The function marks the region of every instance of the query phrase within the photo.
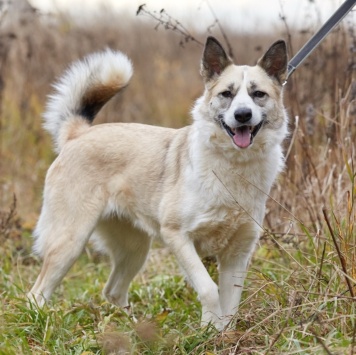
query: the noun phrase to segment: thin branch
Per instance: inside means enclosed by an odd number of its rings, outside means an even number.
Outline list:
[[[215,12],[210,3],[209,0],[205,0],[206,3],[210,11],[213,16],[215,21],[214,25],[217,24],[222,35],[224,39],[228,49],[228,55],[232,58],[230,59],[235,59],[234,56],[232,47],[227,35],[221,24],[221,23],[217,17]]]
[[[295,116],[295,127],[294,127],[292,136],[290,142],[289,146],[285,155],[285,160],[286,162],[290,154],[294,144],[296,136],[298,132],[299,126],[299,116]]]
[[[268,197],[277,204],[284,210],[288,213],[298,222],[304,227],[305,227],[304,223],[299,219],[289,210],[279,202],[271,196],[256,185],[250,181],[240,174],[236,172],[235,172],[237,176],[238,176],[248,183],[254,187],[259,191]]]
[[[194,42],[201,46],[204,46],[204,44],[193,36],[186,27],[182,25],[182,23],[177,20],[170,15],[163,9],[158,12],[154,11],[150,11],[146,9],[146,4],[141,4],[138,8],[135,15],[145,15],[158,22],[154,29],[158,29],[161,25],[165,30],[170,30],[180,35],[183,39],[180,43],[181,46],[184,46],[184,44],[190,42]]]
[[[322,277],[322,270],[324,262],[325,256],[326,246],[326,242],[324,242],[322,254],[321,258],[320,265],[317,275],[317,279],[320,280]]]
[[[292,308],[290,308],[287,315],[286,319],[280,330],[274,338],[272,342],[270,343],[269,347],[265,353],[264,355],[267,355],[272,349],[276,343],[283,333],[287,326],[289,322],[291,316]]]
[[[212,170],[213,173],[220,182],[229,194],[235,203],[251,218],[265,233],[268,233],[268,230],[261,225],[244,207],[240,204],[232,193],[227,187],[217,174],[216,174],[214,170]]]
[[[279,16],[283,23],[285,27],[286,33],[288,40],[289,47],[291,55],[293,55],[294,51],[293,52],[292,42],[291,38],[292,38],[291,32],[289,26],[287,22],[286,16],[284,10],[283,4],[281,0],[280,1],[280,7],[281,11],[279,15]]]
[[[316,333],[313,329],[308,330],[313,334],[316,339],[320,344],[328,355],[333,355],[324,342]]]
[[[350,294],[354,299],[354,295],[353,288],[349,279],[349,277],[347,271],[346,262],[344,257],[342,254],[338,244],[332,228],[328,217],[325,208],[322,209],[324,216],[326,222],[330,233],[337,252],[345,278]]]
[[[356,341],[355,342],[356,336],[356,322],[354,322],[353,331],[351,344],[351,348],[350,355],[354,355],[354,353]]]

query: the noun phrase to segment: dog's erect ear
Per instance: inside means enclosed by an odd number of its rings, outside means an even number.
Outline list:
[[[287,67],[288,61],[286,44],[283,40],[279,40],[272,45],[264,55],[258,62],[257,64],[265,70],[269,76],[277,79],[280,84],[283,84],[286,78],[287,74]]]
[[[233,63],[232,62],[219,42],[215,38],[210,36],[207,39],[205,47],[201,64],[201,70],[200,72],[205,81],[208,81],[214,77],[220,75],[223,70],[229,65]]]

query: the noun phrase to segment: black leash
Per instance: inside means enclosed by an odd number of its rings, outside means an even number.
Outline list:
[[[329,19],[319,30],[299,51],[288,63],[288,71],[286,80],[284,84],[286,83],[288,79],[295,70],[312,52],[328,34],[351,10],[356,3],[356,0],[346,0],[338,9]]]

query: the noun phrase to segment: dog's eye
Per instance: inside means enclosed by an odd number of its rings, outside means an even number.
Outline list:
[[[232,95],[231,91],[225,91],[221,93],[222,96],[226,98],[231,98],[232,96]]]
[[[257,98],[262,98],[266,96],[266,93],[261,91],[255,91],[254,93],[253,91],[253,96]]]

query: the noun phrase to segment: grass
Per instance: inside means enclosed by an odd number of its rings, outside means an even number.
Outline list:
[[[56,354],[81,354],[86,351],[93,353],[111,353],[113,349],[118,353],[126,349],[135,354],[156,354],[162,351],[168,353],[173,349],[179,353],[189,353],[216,331],[212,329],[199,329],[200,307],[191,289],[177,272],[176,267],[171,258],[158,247],[153,251],[146,272],[133,283],[130,294],[132,308],[126,312],[111,305],[102,299],[101,292],[108,275],[109,269],[107,262],[100,257],[89,252],[81,257],[73,268],[49,305],[42,309],[34,307],[27,308],[25,294],[29,281],[33,281],[39,266],[38,262],[29,255],[30,237],[25,231],[21,231],[22,246],[21,255],[10,255],[2,259],[2,305],[1,316],[3,321],[0,327],[0,353],[9,354],[45,353]],[[158,273],[155,261],[169,268]],[[13,245],[9,245],[9,253],[17,248]]]
[[[27,306],[25,294],[39,270],[39,262],[30,255],[31,240],[30,231],[22,228],[13,208],[1,215],[2,256],[1,263],[1,294],[0,354],[7,354],[171,354],[232,354],[237,353],[260,354],[325,354],[336,354],[351,353],[355,343],[355,300],[351,298],[345,276],[355,283],[349,266],[355,267],[354,258],[355,234],[348,240],[346,234],[354,228],[355,212],[353,205],[349,205],[350,219],[341,222],[333,218],[332,233],[339,233],[337,242],[341,249],[346,263],[347,274],[343,272],[331,235],[327,234],[320,238],[306,234],[298,236],[289,233],[283,236],[266,235],[262,238],[248,274],[243,300],[239,312],[229,328],[221,333],[212,328],[199,328],[200,307],[195,294],[180,274],[172,257],[158,245],[152,251],[144,272],[137,277],[130,290],[131,310],[119,309],[102,300],[101,291],[108,276],[109,268],[107,260],[89,249],[77,262],[55,294],[51,302],[43,309]],[[207,266],[213,276],[216,272],[214,262],[207,260]]]
[[[0,354],[202,354],[209,355],[254,354],[356,354],[355,286],[356,278],[356,206],[355,158],[356,110],[355,58],[356,38],[352,20],[332,33],[293,76],[286,86],[285,97],[291,124],[291,137],[286,143],[286,169],[274,187],[268,202],[264,233],[251,263],[239,311],[227,330],[220,333],[211,327],[199,328],[200,306],[195,294],[180,273],[174,259],[158,244],[153,248],[145,269],[134,281],[130,289],[131,309],[119,310],[103,300],[101,293],[110,271],[107,259],[88,248],[71,270],[49,304],[41,310],[26,305],[26,295],[39,271],[40,263],[31,253],[31,233],[40,208],[44,174],[54,157],[49,138],[42,130],[40,117],[50,85],[69,62],[85,54],[108,46],[127,51],[135,66],[135,74],[132,82],[123,95],[113,100],[98,118],[98,122],[121,120],[179,127],[189,122],[188,109],[201,92],[202,84],[198,74],[201,46],[189,40],[182,49],[179,44],[183,39],[174,33],[154,30],[154,24],[124,19],[120,23],[109,13],[87,26],[73,23],[67,18],[46,18],[33,13],[34,18],[0,29],[0,183]],[[290,54],[304,43],[316,29],[306,26],[300,33],[281,21],[282,29],[270,34],[244,35],[227,32],[238,62],[252,64],[275,39],[282,37],[290,39]],[[214,279],[217,273],[214,261],[205,260],[207,266]],[[203,43],[206,34],[191,33]]]

